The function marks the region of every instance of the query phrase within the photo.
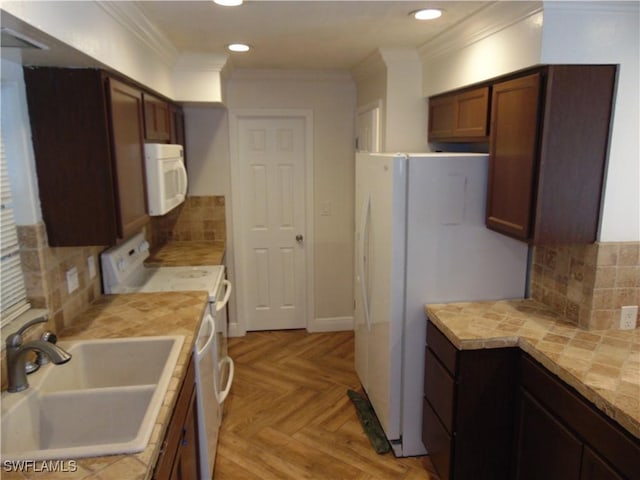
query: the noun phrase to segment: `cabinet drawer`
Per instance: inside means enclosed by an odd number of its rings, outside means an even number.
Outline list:
[[[455,347],[445,336],[432,322],[428,321],[427,328],[427,336],[426,343],[440,361],[453,377],[456,375],[456,371],[458,358],[458,351]]]
[[[436,469],[440,477],[445,480],[449,479],[452,450],[452,438],[442,425],[428,402],[423,399],[423,414],[422,439],[432,463]]]
[[[455,382],[444,367],[442,366],[433,353],[430,348],[426,348],[424,387],[425,396],[444,425],[450,434],[453,432],[453,422]]]
[[[584,442],[609,461],[626,477],[632,478],[640,472],[640,442],[613,422],[589,402],[558,378],[549,373],[533,359],[526,355],[522,355],[521,366],[521,376],[522,386],[528,390],[537,400],[548,408],[572,430],[585,440]]]

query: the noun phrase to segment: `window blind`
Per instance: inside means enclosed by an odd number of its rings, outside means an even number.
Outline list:
[[[7,166],[7,162],[3,138],[0,133],[0,311],[0,326],[4,326],[18,316],[28,310],[30,306],[26,299],[26,292],[20,256],[17,231],[14,219],[12,198]]]

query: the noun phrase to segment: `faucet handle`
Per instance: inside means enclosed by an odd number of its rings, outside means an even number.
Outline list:
[[[16,333],[19,335],[23,335],[26,330],[32,326],[37,324],[39,323],[43,323],[48,321],[48,316],[49,315],[45,314],[41,316],[31,320],[23,325]]]
[[[19,347],[22,343],[22,336],[27,329],[36,324],[41,323],[47,322],[48,318],[46,314],[31,320],[23,325],[18,331],[8,336],[6,340],[6,347]]]

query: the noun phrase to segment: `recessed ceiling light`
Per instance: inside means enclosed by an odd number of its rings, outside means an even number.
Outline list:
[[[237,6],[242,5],[243,1],[244,0],[213,0],[216,4],[224,6]]]
[[[232,44],[230,44],[226,47],[231,51],[236,52],[245,52],[249,51],[251,47],[248,45],[240,43],[236,43]]]
[[[442,14],[442,10],[436,9],[424,9],[415,11],[410,14],[414,16],[418,20],[430,20],[439,18]]]

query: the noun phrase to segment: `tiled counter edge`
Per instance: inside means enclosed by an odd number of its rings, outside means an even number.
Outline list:
[[[531,356],[594,404],[599,409],[626,429],[636,437],[640,439],[640,330],[624,331],[613,330],[601,331],[586,331],[560,320],[549,308],[532,300],[508,300],[492,302],[473,302],[425,305],[425,310],[430,321],[460,350],[512,347],[517,346]]]

